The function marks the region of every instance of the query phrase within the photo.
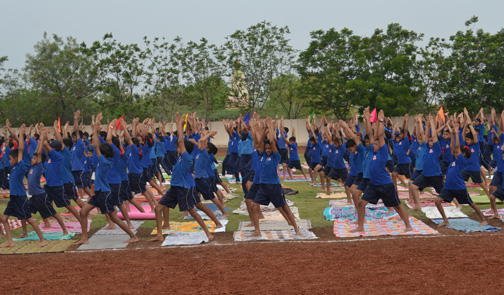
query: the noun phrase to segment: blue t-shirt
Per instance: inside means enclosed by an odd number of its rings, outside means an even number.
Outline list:
[[[329,166],[335,169],[346,169],[346,166],[344,161],[344,157],[346,153],[346,148],[344,144],[341,144],[337,149],[333,144],[332,147],[334,156]]]
[[[232,135],[232,139],[231,152],[234,153],[238,153],[238,145],[240,138],[238,132],[233,132]]]
[[[297,161],[301,160],[299,158],[298,151],[298,147],[297,143],[289,143],[289,161]]]
[[[178,156],[177,162],[174,166],[172,171],[171,186],[183,187],[188,189],[192,187],[192,185],[188,178],[192,178],[193,177],[188,177],[187,173],[190,173],[191,166],[193,165],[193,159],[186,150],[182,155]]]
[[[143,168],[140,162],[140,151],[138,147],[134,144],[130,145],[130,150],[128,162],[128,169],[129,173],[135,174],[139,174],[143,172]]]
[[[46,162],[45,174],[46,180],[46,185],[51,187],[55,187],[62,186],[63,184],[61,176],[63,167],[62,169],[63,156],[58,152],[52,149],[48,154],[48,159]]]
[[[265,151],[262,156],[261,167],[261,172],[260,180],[261,184],[281,184],[277,172],[277,167],[281,160],[281,156],[278,150],[275,154],[268,155]]]
[[[122,182],[129,181],[127,170],[129,157],[128,155],[130,154],[130,148],[128,145],[125,149],[123,146],[124,151],[124,155],[121,158],[119,162],[118,169],[117,169],[120,175],[121,180]]]
[[[279,129],[277,127],[276,131],[276,135],[278,139],[278,145],[280,149],[286,149],[286,144],[283,137],[280,133]],[[287,134],[284,130],[283,134],[287,137]]]
[[[386,144],[377,151],[379,152],[374,153],[369,165],[369,169],[370,181],[373,185],[378,186],[380,185],[391,184],[392,180],[389,174],[386,169],[386,163],[388,159],[388,148]]]
[[[172,151],[177,151],[177,149],[175,145],[175,144],[178,140],[178,137],[175,135],[173,135],[169,145],[169,149],[167,150],[174,152]]]
[[[41,177],[43,173],[44,168],[42,162],[39,163],[31,167],[28,174],[28,191],[31,196],[38,195],[45,193],[44,189],[41,187],[40,183]]]
[[[484,142],[484,135],[483,137],[484,129],[484,124],[479,124],[481,125],[474,126],[480,131],[477,135],[478,141],[480,142]]]
[[[142,146],[141,147],[143,155],[142,159],[140,161],[142,168],[148,168],[152,163],[150,156],[150,153],[152,149],[152,147],[149,147],[147,143],[146,143]]]
[[[30,162],[38,146],[38,141],[31,137],[29,139],[29,147],[28,145],[29,152],[29,156]]]
[[[194,177],[198,179],[205,178],[206,178],[212,175],[208,175],[207,171],[207,167],[209,164],[210,158],[206,148],[200,150],[194,160]],[[197,149],[197,147],[194,148]]]
[[[65,145],[61,151],[61,155],[63,156],[62,167],[60,176],[63,183],[63,184],[70,183],[74,183],[74,179],[72,174],[71,171],[71,167],[72,155],[71,153]]]
[[[248,155],[252,154],[252,153],[254,149],[254,144],[251,135],[251,133],[249,132],[246,140],[240,140],[238,144],[238,153],[240,157],[243,154]]]
[[[467,160],[464,158],[463,154],[460,154],[457,159],[450,164],[447,171],[446,176],[446,180],[444,186],[445,189],[450,190],[465,190],[466,186],[464,181],[461,175],[462,170],[464,170],[467,164]]]
[[[156,156],[157,158],[162,157],[164,157],[165,151],[165,143],[159,140],[156,143],[156,148],[155,153],[156,151]]]
[[[252,162],[251,169],[254,170],[255,173],[253,181],[254,184],[260,184],[260,181],[262,161],[263,155],[258,153],[256,150],[255,150],[252,155]]]
[[[329,155],[330,149],[331,151],[331,146],[328,142],[324,141],[322,143],[322,157],[328,157]]]
[[[410,151],[409,156],[412,160],[417,159],[416,149],[418,146],[418,140],[415,138],[414,137],[410,144],[410,146],[408,150]]]
[[[450,163],[453,161],[453,157],[451,151],[451,139],[446,140],[441,136],[440,135],[439,140],[440,142],[444,152],[443,153],[443,162]]]
[[[4,167],[11,167],[10,161],[9,160],[9,156],[11,149],[8,145],[7,145],[4,151],[4,154],[2,160]]]
[[[491,145],[493,145],[492,134],[494,133],[493,130],[498,130],[498,126],[495,124],[491,127],[491,129],[487,131],[487,145],[493,146]]]
[[[365,153],[365,147],[361,144],[359,144],[356,149],[356,153],[354,159],[354,163],[356,166],[358,174],[359,173],[363,173],[363,165]]]
[[[156,152],[157,140],[153,139],[153,145],[150,149],[149,156],[151,162],[150,162],[149,166],[153,164],[152,159],[154,159],[158,156],[156,156]]]
[[[425,177],[429,177],[442,175],[441,172],[440,167],[439,160],[442,154],[441,146],[438,140],[433,144],[432,148],[427,147],[427,149],[424,155],[423,171],[422,173]]]
[[[100,155],[95,173],[95,191],[110,192],[110,188],[108,180],[108,176],[110,171],[113,167],[113,159],[111,158],[106,158],[102,155]]]
[[[82,158],[84,155],[84,142],[79,138],[73,146],[72,149],[71,171],[83,171],[84,169],[82,163],[83,163]]]
[[[322,147],[320,143],[318,141],[316,144],[311,147],[311,162],[314,163],[320,163],[321,161],[321,151]]]
[[[469,147],[471,151],[471,157],[467,160],[467,164],[465,168],[465,170],[470,171],[475,171],[480,172],[480,166],[479,159],[478,154],[479,156],[480,150],[479,143],[475,143],[467,147]]]
[[[368,147],[364,147],[364,159],[362,165],[363,178],[369,178],[369,164],[372,157],[374,153],[373,149],[373,145],[375,144],[371,144],[369,148]]]
[[[17,196],[26,196],[26,191],[23,182],[23,180],[30,166],[24,161],[19,161],[12,169],[10,173],[9,179],[10,191],[10,195]]]
[[[406,164],[411,163],[411,159],[407,154],[407,152],[409,148],[409,141],[408,137],[405,137],[404,139],[398,142],[394,140],[394,148],[393,153],[397,158],[397,163],[400,164]]]
[[[312,137],[311,131],[307,131],[308,133],[308,137],[307,148],[311,148],[312,146],[310,138]]]
[[[501,136],[500,134],[500,141],[499,145],[493,145],[493,158],[495,162],[496,160],[497,166],[497,172],[504,172],[504,164],[502,147],[504,142],[503,143],[504,137],[504,132]]]
[[[228,155],[230,155],[232,152],[233,138],[234,137],[230,136],[228,141],[227,154]]]
[[[423,142],[420,146],[417,142],[416,146],[417,146],[415,151],[417,158],[416,157],[415,169],[421,171],[423,170],[424,166],[424,156],[428,148],[428,146],[426,142]]]
[[[110,159],[112,159],[112,167],[109,172],[107,179],[108,183],[111,184],[120,184],[122,180],[118,169],[121,158],[121,154],[119,149],[114,145],[116,144],[111,144],[112,148],[114,151],[114,156]]]

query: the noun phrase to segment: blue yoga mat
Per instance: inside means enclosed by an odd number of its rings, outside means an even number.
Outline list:
[[[500,231],[501,228],[494,227],[487,225],[480,226],[478,221],[473,220],[468,218],[460,218],[456,219],[448,219],[450,225],[446,228],[454,229],[465,233],[474,232],[491,232]],[[443,219],[432,219],[433,222],[440,225],[443,221]]]
[[[49,240],[68,240],[75,236],[75,233],[71,232],[68,234],[63,236],[61,232],[52,232],[48,233],[43,233],[43,235],[44,239]],[[19,239],[14,238],[13,240],[16,241],[38,240],[39,240],[38,236],[35,231],[33,231],[28,233],[28,237]]]
[[[217,211],[220,209],[213,203],[209,203],[205,204],[202,205],[205,205],[210,208],[211,211]],[[225,207],[226,212],[227,211],[230,211],[231,209],[227,207]]]

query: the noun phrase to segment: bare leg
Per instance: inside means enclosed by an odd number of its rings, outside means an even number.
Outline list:
[[[109,230],[116,229],[116,225],[115,224],[111,219],[109,215],[110,214],[105,214],[106,218],[108,222],[108,226],[107,226],[102,229],[107,230]]]
[[[359,202],[360,196],[361,196],[363,192],[357,189],[355,189],[352,194],[354,204],[357,204]]]
[[[215,223],[217,229],[223,227],[223,226],[220,222],[216,217],[212,211],[205,205],[200,202],[198,202],[195,207],[202,211]],[[195,209],[193,209],[199,217],[200,218],[202,217],[197,213]],[[194,218],[193,213],[192,215],[189,209],[189,212]]]
[[[22,221],[21,219],[22,233],[18,238],[19,239],[23,238],[27,238],[28,237],[27,228],[27,223],[26,219],[23,219]]]
[[[158,185],[155,179],[151,179],[149,182],[153,188],[157,190],[159,194],[163,195],[163,191],[162,187]]]
[[[287,168],[286,168],[289,175],[289,178],[292,179],[293,179],[292,172],[292,170],[286,165]],[[302,172],[302,169],[301,170]],[[305,177],[306,179],[306,176]]]
[[[282,206],[283,212],[284,210],[287,216],[286,221],[287,219],[288,223],[290,218],[290,222],[289,224],[293,226],[295,231],[296,235],[302,235],[297,226],[294,215],[293,214],[290,209],[290,207],[286,204]]]
[[[251,223],[245,226],[248,226],[246,227],[253,226],[254,226],[254,224],[252,216],[253,212],[252,210],[253,202],[252,204],[252,199],[245,199],[245,203],[246,205],[247,211],[251,220]]]
[[[475,211],[479,216],[481,220],[480,226],[481,225],[487,225],[488,223],[485,218],[478,206],[473,202],[473,203],[470,204],[470,205]]]
[[[130,203],[137,208],[140,212],[145,213],[145,211],[139,202],[134,199],[132,199],[128,202]],[[129,208],[129,206],[124,206],[126,207],[128,212],[130,211]],[[127,204],[128,201],[124,202]]]
[[[446,216],[443,206],[441,204],[443,201],[443,199],[438,197],[435,201],[435,204],[443,219],[443,222],[437,226],[439,227],[448,226],[450,225],[449,221]]]
[[[405,231],[411,231],[413,230],[410,224],[408,214],[402,204],[399,204],[399,206],[393,208],[396,210],[397,214],[398,213],[405,224]]]
[[[490,197],[489,191],[486,184],[480,183],[479,184],[479,185],[485,192],[488,197]]]
[[[81,208],[83,208],[84,204],[85,204],[78,196],[77,198],[72,200]]]
[[[146,189],[146,191],[142,193],[143,195],[146,199],[149,204],[151,210],[150,213],[153,212],[154,212],[154,208],[156,205],[156,203],[154,197],[151,192],[150,189]]]
[[[345,192],[347,196],[347,203],[350,204],[352,203],[352,200],[350,188],[351,187],[345,186]]]
[[[80,214],[80,220],[82,232],[82,235],[80,240],[75,243],[78,245],[85,244],[89,243],[88,239],[87,226],[88,217],[89,213],[95,206],[88,204],[87,204],[81,209]]]
[[[63,235],[67,235],[68,233],[66,226],[64,222],[59,213],[56,213],[53,217],[55,218],[62,229],[63,231]]]
[[[140,240],[136,236],[126,224],[125,224],[118,218],[117,213],[116,211],[112,211],[114,212],[107,213],[112,221],[118,225],[121,229],[127,233],[130,237],[131,238],[127,240],[122,243],[130,243],[137,242]]]
[[[392,176],[392,181],[395,187],[397,193],[398,190],[397,187],[397,180],[398,174],[397,172],[393,172],[391,178]]]
[[[249,236],[254,237],[261,237],[261,234],[259,224],[259,220],[258,211],[260,211],[260,209],[259,204],[255,203],[253,203],[252,206],[252,213],[251,218],[253,225],[254,223],[255,231]]]
[[[163,209],[163,224],[162,228],[165,229],[170,229],[169,214],[169,207],[165,206]]]
[[[43,228],[52,228],[51,224],[50,223],[48,218],[43,218],[43,222],[44,222]]]
[[[330,195],[331,193],[331,181],[330,177],[326,177],[326,185],[327,195]]]
[[[488,217],[488,219],[500,219],[500,218],[496,205],[496,197],[493,195],[491,195],[489,196],[491,207],[493,214],[492,216]]]
[[[40,240],[39,248],[40,246],[40,248],[44,247],[48,245],[48,243],[44,238],[42,233],[36,221],[31,217],[26,220],[32,226]]]
[[[357,210],[358,216],[358,223],[357,228],[351,230],[351,232],[364,232],[365,211],[365,208],[368,203],[368,202],[361,199],[355,205]]]
[[[118,205],[118,206],[123,216],[126,221],[127,225],[130,229],[134,229],[134,226],[133,226],[129,217],[128,211],[126,210],[126,206],[123,204]]]
[[[223,193],[219,190],[218,189],[216,193],[217,197],[222,204],[224,204],[224,197]],[[248,183],[249,183],[248,181],[246,185],[248,190],[250,190],[250,187],[248,187]]]
[[[277,208],[284,218],[289,223],[287,224],[292,225],[292,221],[291,223],[290,218],[287,214],[283,207],[284,206]]]
[[[219,198],[216,198],[212,199],[212,201],[219,209],[222,213],[222,217],[228,217],[228,215],[226,211],[225,212],[225,207],[223,205],[218,199]]]
[[[166,207],[166,206],[158,204],[155,208],[154,213],[155,211],[156,221],[157,234],[154,238],[147,240],[151,242],[156,241],[163,241],[162,229],[162,213]]]
[[[15,245],[12,236],[11,228],[8,222],[9,215],[2,215],[0,218],[0,220],[2,223],[4,227],[6,233],[7,243],[0,245],[0,248],[10,247],[14,247]]]
[[[412,183],[410,184],[411,192],[414,200],[415,206],[410,210],[415,211],[420,211],[421,209],[421,207],[419,199],[419,190],[418,186],[417,186]]]
[[[71,212],[74,217],[80,222],[81,220],[81,215],[79,213],[76,208],[70,205],[65,207],[69,212]],[[84,207],[81,207],[81,211],[82,209]]]
[[[193,218],[197,221],[200,226],[204,231],[208,238],[210,242],[214,240],[214,237],[210,232],[206,226],[203,220],[199,214],[197,213],[196,209],[193,208],[189,210],[189,212]],[[200,202],[199,204],[201,204]],[[202,206],[204,206],[203,204]],[[211,214],[211,211],[210,212]]]

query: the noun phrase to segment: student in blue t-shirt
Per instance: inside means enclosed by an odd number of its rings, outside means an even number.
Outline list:
[[[39,247],[45,247],[48,243],[44,238],[37,222],[32,218],[25,188],[23,182],[23,180],[28,171],[29,164],[24,161],[23,160],[25,145],[24,141],[21,139],[25,136],[26,125],[22,124],[19,130],[19,134],[20,138],[17,137],[10,127],[11,126],[9,120],[6,120],[6,125],[13,139],[18,142],[18,149],[12,150],[9,154],[9,160],[12,166],[12,168],[9,180],[10,188],[10,198],[4,213],[0,217],[0,221],[3,225],[7,239],[7,243],[0,245],[0,248],[10,247],[14,247],[15,245],[13,241],[11,229],[7,219],[11,216],[16,216],[19,220],[28,222],[34,229],[40,240]]]
[[[386,169],[386,163],[388,159],[388,147],[385,141],[384,128],[384,115],[383,110],[380,110],[378,116],[377,128],[376,129],[377,134],[373,138],[373,149],[374,153],[369,165],[369,169],[370,181],[362,197],[356,205],[358,213],[358,226],[352,232],[364,232],[365,210],[368,203],[376,204],[381,198],[386,207],[393,207],[397,212],[405,224],[405,231],[409,231],[413,230],[410,224],[408,214],[398,198],[397,192],[389,174]]]
[[[275,144],[275,133],[272,121],[269,116],[266,120],[266,125],[269,131],[268,136],[268,141],[264,141],[265,138],[257,138],[262,150],[264,150],[262,156],[260,181],[261,183],[259,191],[254,199],[252,207],[252,217],[255,230],[251,236],[256,237],[260,237],[261,233],[259,225],[259,218],[258,213],[260,209],[260,205],[267,205],[271,202],[275,207],[283,211],[285,219],[294,229],[296,235],[302,235],[296,223],[295,218],[290,209],[286,201],[285,197],[277,172],[277,167],[280,162],[281,158]]]
[[[499,128],[494,127],[492,131],[493,141],[493,158],[497,166],[497,170],[494,174],[494,176],[490,185],[490,196],[491,206],[493,214],[489,219],[500,219],[500,217],[496,207],[495,198],[504,199],[504,191],[501,189],[504,185],[503,177],[504,171],[504,153],[503,149],[504,143],[504,110],[501,114]]]
[[[423,190],[427,187],[434,187],[437,193],[439,194],[443,188],[443,178],[440,167],[439,162],[442,152],[438,137],[436,126],[433,118],[430,114],[428,117],[428,123],[426,131],[427,143],[427,149],[423,156],[423,172],[415,178],[413,184],[410,185],[411,193],[415,202],[415,207],[411,210],[421,210],[419,199],[419,190]]]
[[[363,165],[365,153],[365,149],[361,141],[361,137],[351,130],[347,124],[347,123],[340,119],[340,124],[347,138],[346,148],[350,153],[350,164],[351,168],[349,174],[350,175],[347,179],[345,183],[345,191],[349,200],[351,197],[355,205],[357,200],[353,200],[354,192],[358,187],[363,178]]]
[[[72,137],[73,145],[71,149],[72,154],[71,163],[71,172],[73,176],[75,185],[78,190],[83,190],[89,197],[93,194],[90,189],[90,185],[84,171],[83,163],[84,161],[85,145],[82,139],[83,133],[78,129],[79,127],[80,112],[78,109],[74,114],[74,123],[73,130],[71,135]]]
[[[416,157],[415,166],[415,170],[411,176],[408,184],[408,188],[409,196],[408,203],[413,205],[415,207],[420,208],[420,204],[418,200],[413,197],[412,188],[413,183],[416,178],[423,172],[424,162],[424,157],[425,153],[428,148],[427,140],[426,142],[425,138],[425,134],[424,129],[422,126],[422,119],[420,115],[415,117],[415,131],[417,136],[417,140],[410,146],[411,153],[415,153]]]
[[[87,224],[89,212],[96,207],[99,207],[101,214],[105,214],[124,231],[131,237],[127,240],[123,243],[129,243],[138,242],[139,240],[129,227],[120,220],[117,215],[114,204],[114,199],[112,195],[108,179],[110,170],[113,169],[113,158],[115,154],[114,150],[109,143],[103,143],[99,140],[99,130],[101,126],[100,122],[102,118],[102,114],[100,112],[96,117],[93,127],[94,131],[93,142],[99,161],[95,173],[95,193],[80,211],[81,218],[82,238],[76,243],[77,245],[89,243],[87,230],[88,224]],[[114,119],[109,126],[109,134],[116,125],[118,119]]]
[[[310,138],[311,148],[311,161],[309,167],[309,172],[311,179],[311,185],[314,185],[313,186],[317,185],[317,180],[320,169],[321,171],[321,166],[319,166],[321,159],[322,147],[320,142],[318,136],[313,136]],[[308,123],[310,128],[311,134],[316,134],[315,130],[313,125]],[[325,184],[325,179],[324,181],[324,186]]]
[[[365,132],[364,143],[365,143],[364,147],[364,151],[362,165],[362,179],[357,187],[353,190],[352,195],[353,201],[355,205],[363,193],[366,189],[370,181],[369,174],[369,166],[371,158],[373,155],[373,144],[370,139],[370,136],[372,136],[372,131],[370,118],[369,107],[364,110],[364,116]]]
[[[397,163],[393,171],[392,176],[392,180],[397,192],[397,179],[402,175],[409,179],[411,177],[411,173],[412,169],[411,164],[412,160],[407,154],[410,144],[409,140],[408,125],[409,117],[407,113],[404,117],[402,129],[400,132],[397,126],[396,129],[399,133],[399,135],[395,135],[394,139],[394,143],[393,154],[397,159]]]
[[[191,185],[189,180],[191,167],[193,166],[193,159],[190,155],[194,146],[192,143],[184,140],[183,131],[183,121],[177,111],[175,116],[178,140],[177,144],[178,154],[178,159],[173,168],[170,188],[163,196],[155,209],[157,233],[156,237],[148,241],[163,241],[163,216],[163,212],[165,221],[169,221],[169,208],[173,209],[178,205],[180,211],[188,211],[191,216],[196,220],[199,225],[204,231],[207,236],[209,241],[213,241],[214,237],[209,231],[203,220],[196,210]],[[169,228],[169,224],[165,224],[165,228]]]
[[[293,127],[292,130],[292,136],[287,141],[286,134],[282,132],[282,136],[284,140],[284,141],[287,145],[289,152],[289,161],[287,169],[290,179],[293,179],[292,174],[292,169],[294,168],[300,171],[307,181],[307,177],[301,165],[298,153],[298,146],[296,140],[296,136],[295,127]]]
[[[284,116],[281,117],[280,125],[280,129],[276,129],[276,136],[279,149],[279,152],[281,156],[281,159],[280,164],[282,165],[283,169],[283,176],[285,179],[286,175],[289,161],[289,156],[288,158],[289,153],[287,147],[287,141],[284,139],[286,138],[289,131],[289,129],[288,128],[284,126]]]
[[[449,166],[453,160],[452,158],[451,145],[452,144],[451,139],[450,140],[451,135],[448,129],[444,129],[442,136],[440,136],[439,140],[443,149],[443,157],[441,161],[440,162],[441,171],[443,175],[446,175],[447,170]]]
[[[436,206],[442,216],[443,222],[437,226],[440,227],[450,225],[449,221],[446,216],[444,209],[441,204],[444,201],[450,203],[455,199],[461,204],[469,204],[479,216],[481,220],[480,225],[486,225],[488,224],[484,216],[479,208],[471,199],[464,181],[462,178],[461,173],[471,156],[471,152],[470,148],[466,146],[461,149],[460,146],[460,138],[458,135],[458,125],[455,126],[453,130],[448,126],[451,137],[451,142],[455,142],[455,146],[452,145],[451,152],[456,159],[449,165],[446,176],[446,181],[444,187],[435,201]],[[495,197],[493,199],[495,203]]]
[[[471,157],[468,162],[465,168],[462,172],[462,178],[467,182],[471,178],[473,182],[479,185],[485,192],[488,197],[490,196],[486,183],[486,177],[483,181],[482,175],[485,176],[480,166],[479,156],[480,152],[480,144],[479,146],[477,135],[471,123],[470,125],[471,119],[466,108],[464,108],[464,126],[462,132],[465,142],[461,144],[464,144],[470,148],[471,152]]]
[[[331,152],[328,158],[328,165],[326,168],[330,168],[323,172],[327,175],[326,180],[326,185],[327,193],[330,194],[331,180],[340,181],[344,185],[348,177],[348,170],[346,167],[344,160],[344,156],[347,150],[342,138],[339,137],[339,124],[335,124],[333,127],[333,133],[332,135],[333,139],[331,147]],[[347,194],[347,203],[352,205],[352,199],[350,195],[351,194]]]

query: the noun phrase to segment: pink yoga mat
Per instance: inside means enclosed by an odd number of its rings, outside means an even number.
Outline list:
[[[128,214],[130,219],[135,220],[151,220],[155,219],[155,213],[144,213],[140,212],[137,208],[132,205],[130,205],[130,211]],[[145,212],[149,212],[151,210],[149,205],[142,205],[142,209],[143,208]],[[117,214],[120,219],[124,219],[124,217],[120,211]]]
[[[422,199],[435,198],[431,193],[427,192],[424,192],[419,194],[419,198]],[[398,195],[400,199],[408,199],[409,197],[409,193],[407,192],[398,192]]]
[[[62,232],[62,230],[58,222],[54,222],[50,223],[52,227],[50,228],[43,228],[44,224],[45,223],[40,223],[39,226],[42,232],[48,233],[53,232]],[[80,222],[64,222],[68,232],[82,233]],[[91,220],[88,220],[88,230],[89,230],[91,222]]]

